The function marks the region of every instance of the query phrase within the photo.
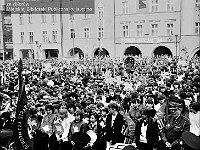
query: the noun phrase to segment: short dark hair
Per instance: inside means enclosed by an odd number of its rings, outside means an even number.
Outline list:
[[[119,107],[116,102],[111,102],[108,104],[108,108],[112,108],[116,110],[117,112],[119,109]]]
[[[70,109],[68,108],[73,108],[75,112],[76,110],[76,106],[73,104],[69,104],[67,108]]]

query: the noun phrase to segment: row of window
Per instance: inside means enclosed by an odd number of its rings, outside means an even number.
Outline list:
[[[173,23],[169,23],[168,25],[167,23],[166,34],[168,36],[173,36],[174,34],[174,25]],[[151,31],[150,35],[153,36],[158,36],[158,24],[151,24]],[[139,24],[140,25],[136,25],[136,36],[141,37],[144,35],[143,30],[143,25]],[[129,25],[123,25],[122,28],[122,37],[129,37]],[[43,44],[44,43],[52,42],[48,39],[47,31],[42,31]],[[200,34],[200,22],[195,22],[195,34]],[[84,38],[90,38],[90,31],[88,27],[84,28]],[[57,43],[57,31],[52,31],[52,41],[53,43]],[[102,28],[98,28],[98,38],[103,38],[104,34],[104,29]],[[71,30],[70,28],[70,38],[74,38],[76,37],[75,30],[73,27]],[[33,43],[34,41],[33,32],[29,32],[29,43]],[[21,43],[25,43],[25,36],[24,32],[22,32],[20,33],[21,37]]]
[[[52,41],[50,41],[49,37],[48,39],[48,35],[47,31],[42,31],[42,37],[43,43],[48,43],[50,42],[57,43],[57,39],[58,35],[57,36],[57,31],[52,31]],[[85,27],[87,28],[84,28],[84,38],[89,38],[90,36],[90,32],[89,28]],[[29,43],[33,43],[34,41],[34,37],[33,32],[29,32],[29,36],[28,41]],[[103,28],[98,28],[98,38],[103,38]],[[25,43],[25,32],[20,32],[21,39],[20,37],[21,43]],[[74,38],[76,37],[75,34],[75,29],[71,28],[73,29],[70,29],[70,38]]]
[[[82,38],[90,38],[90,29],[87,27],[86,27],[83,29],[84,33],[84,37]],[[105,28],[101,27],[99,28],[98,29],[98,38],[103,38],[104,36],[104,29]],[[70,38],[75,38],[76,37],[75,30],[76,29],[72,28],[70,30]]]
[[[47,31],[42,31],[42,36],[44,44],[45,43],[51,42],[47,35]],[[52,41],[53,43],[57,43],[57,38],[58,34],[57,36],[57,31],[52,31]],[[29,36],[28,41],[29,43],[33,43],[34,41],[34,36],[33,32],[29,32]],[[25,32],[20,32],[21,39],[20,37],[21,43],[25,43]]]
[[[150,10],[148,11],[153,12],[159,12],[159,1],[157,0],[150,0]],[[121,3],[122,7],[121,6],[122,10],[122,14],[128,14],[129,12],[129,7],[128,7],[129,5],[128,0],[122,0],[122,5]],[[167,11],[174,11],[175,9],[175,1],[173,0],[167,0]],[[147,8],[146,4],[142,1],[140,2],[139,3],[139,9],[143,8]]]
[[[169,23],[167,24],[166,25],[166,36],[173,36],[174,34],[174,25],[173,23]],[[158,24],[151,24],[151,27],[149,35],[154,36],[158,36]],[[145,34],[143,31],[143,29],[144,25],[140,24],[139,24],[137,25],[136,26],[136,36],[141,37]],[[129,26],[127,23],[126,25],[122,25],[122,37],[129,37]],[[200,22],[195,22],[195,34],[200,34]]]
[[[150,6],[149,11],[152,12],[159,12],[159,2],[161,1],[157,0],[150,0]],[[122,14],[128,14],[129,12],[129,5],[128,0],[122,0],[121,9],[122,7]],[[167,11],[175,11],[175,0],[167,0],[167,4],[166,4],[167,6],[166,7]],[[200,10],[200,0],[195,0],[195,6],[196,10]],[[146,4],[141,0],[140,0],[139,5],[139,9],[142,8],[147,8]]]

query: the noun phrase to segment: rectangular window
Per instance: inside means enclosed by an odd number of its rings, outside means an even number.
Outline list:
[[[22,25],[24,24],[24,20],[23,13],[20,13],[19,16],[19,24]]]
[[[195,22],[195,34],[200,34],[200,22]]]
[[[122,14],[128,14],[128,2],[127,1],[123,1],[122,4]]]
[[[174,11],[174,0],[167,0],[167,11]]]
[[[122,36],[124,37],[128,37],[129,35],[128,29],[128,25],[123,25],[122,28]]]
[[[44,11],[42,11],[42,23],[46,23],[46,12]]]
[[[43,38],[43,42],[46,43],[48,42],[47,35],[47,31],[42,31]]]
[[[55,23],[56,21],[56,12],[54,10],[52,13],[52,23]]]
[[[174,35],[174,27],[172,23],[168,23],[170,24],[167,24],[167,36],[171,36]]]
[[[152,24],[151,28],[152,26],[151,35],[153,36],[157,36],[158,34],[158,24]]]
[[[84,19],[88,19],[89,18],[89,14],[87,13],[84,14]]]
[[[22,43],[26,42],[23,40],[25,39],[24,36],[24,32],[20,32],[21,39],[20,37],[21,41],[21,43]]]
[[[141,25],[137,25],[137,29],[136,33],[137,31],[137,36],[142,36],[143,32],[143,26]]]
[[[195,6],[197,11],[198,10],[199,12],[200,8],[200,0],[196,0]]]
[[[104,12],[103,7],[98,7],[98,17],[100,18],[104,17]]]
[[[70,20],[74,20],[74,14],[70,14]]]
[[[158,0],[152,0],[152,12],[158,12]]]
[[[98,36],[99,38],[103,38],[103,28],[98,28]]]
[[[29,12],[28,15],[28,23],[31,24],[32,24],[32,12]]]
[[[70,29],[70,34],[71,32],[70,37],[71,38],[75,38],[75,29]]]
[[[53,43],[57,43],[57,31],[52,31],[52,41]]]
[[[29,32],[29,43],[33,43],[34,39],[33,41],[33,32]]]
[[[89,38],[89,28],[84,28],[84,38]]]

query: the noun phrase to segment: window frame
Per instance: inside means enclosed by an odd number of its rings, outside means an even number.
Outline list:
[[[25,33],[24,32],[20,32],[20,42],[21,44],[25,43]],[[22,33],[23,33],[23,34],[22,35]]]
[[[154,36],[158,36],[158,25],[157,23],[152,23],[151,26],[151,36],[156,37]],[[154,26],[154,25],[157,26],[155,29]],[[152,32],[155,31],[157,32]],[[155,35],[155,33],[156,33],[156,34]]]
[[[24,24],[24,17],[23,13],[19,13],[19,24],[22,25]]]
[[[137,24],[136,27],[136,36],[138,37],[142,37],[143,35],[143,25],[141,24]],[[141,26],[141,28],[139,28],[137,27]]]
[[[175,9],[175,5],[174,0],[167,0],[167,11],[174,11]]]
[[[57,43],[58,41],[57,40],[58,36],[58,32],[54,30],[53,32],[52,30],[52,41],[53,43]]]
[[[34,39],[33,34],[33,32],[29,32],[29,43],[33,43]],[[31,35],[31,33],[32,33],[32,34]],[[32,40],[31,41],[31,39],[32,39]]]
[[[159,12],[159,1],[157,0],[151,0],[151,12]],[[155,8],[156,8],[156,9],[155,10]]]
[[[47,22],[46,17],[46,11],[42,11],[42,15],[41,13],[42,17],[42,23],[46,23]]]
[[[122,27],[122,37],[124,38],[129,37],[129,25],[127,24],[123,24]]]

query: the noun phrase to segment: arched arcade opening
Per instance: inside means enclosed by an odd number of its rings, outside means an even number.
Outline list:
[[[158,47],[153,51],[153,55],[156,56],[160,56],[165,55],[172,56],[172,53],[170,49],[164,46],[160,46]]]
[[[109,56],[109,52],[104,48],[101,49],[97,48],[94,52],[94,56],[101,56],[106,57],[104,56]]]
[[[195,57],[193,56],[200,57],[200,49],[198,50],[197,50],[195,54],[192,56]]]
[[[137,56],[142,55],[141,51],[136,47],[135,46],[131,46],[127,48],[124,53],[125,56],[129,55],[132,56]]]
[[[70,56],[72,57],[73,56],[81,58],[84,58],[84,54],[82,50],[80,48],[74,47],[76,48],[72,48],[69,53]]]

